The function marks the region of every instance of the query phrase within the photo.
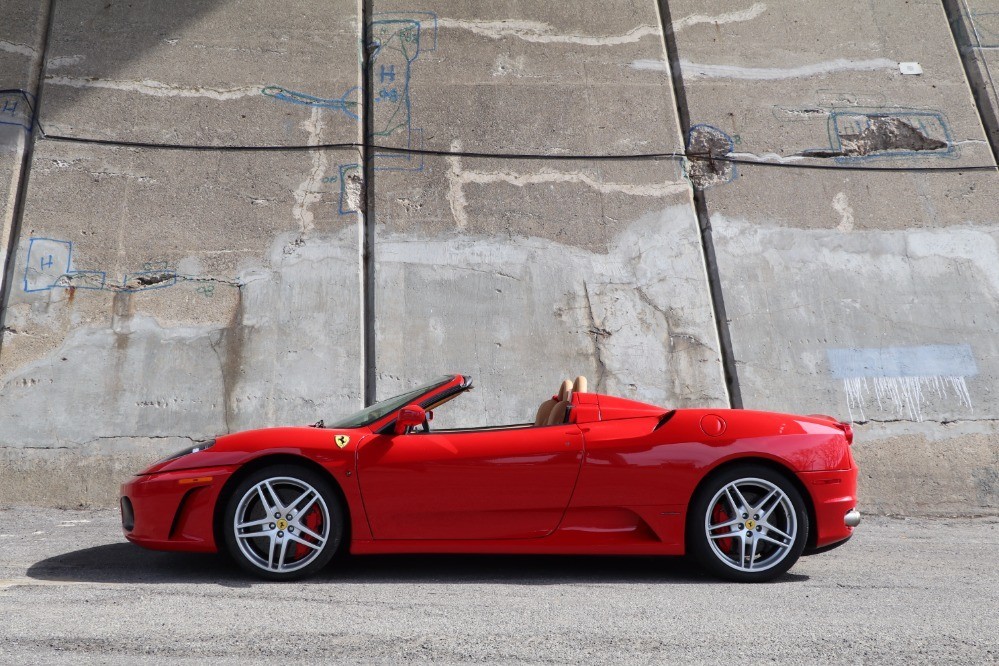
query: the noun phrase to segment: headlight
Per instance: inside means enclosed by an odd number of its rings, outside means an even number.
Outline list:
[[[188,447],[180,451],[170,455],[158,461],[155,465],[159,465],[182,457],[191,454],[206,450],[212,447],[217,441],[213,439],[212,439],[199,442],[192,447]]]

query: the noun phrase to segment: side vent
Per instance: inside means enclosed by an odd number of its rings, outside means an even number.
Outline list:
[[[656,425],[653,429],[653,432],[657,430],[667,423],[675,414],[677,410],[671,410],[665,414],[661,417]]]

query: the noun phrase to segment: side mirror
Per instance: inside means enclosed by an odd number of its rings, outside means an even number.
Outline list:
[[[420,406],[416,404],[411,404],[402,408],[399,413],[394,426],[394,433],[398,435],[407,433],[410,428],[423,424],[427,417],[427,412]]]

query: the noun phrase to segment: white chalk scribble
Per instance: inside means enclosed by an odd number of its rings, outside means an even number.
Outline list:
[[[866,413],[875,402],[880,412],[893,414],[895,418],[922,422],[924,418],[924,410],[931,398],[942,399],[954,398],[968,410],[973,410],[972,402],[964,376],[927,376],[923,377],[862,377],[846,378],[842,380],[847,399],[847,405],[850,419],[854,422],[868,420]]]

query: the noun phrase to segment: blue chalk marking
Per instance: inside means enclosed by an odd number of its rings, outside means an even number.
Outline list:
[[[124,275],[120,287],[107,286],[107,272],[95,270],[73,270],[72,265],[73,242],[69,241],[38,237],[34,237],[29,240],[23,284],[24,291],[28,293],[70,288],[79,289],[134,292],[145,291],[173,286],[177,283],[181,276],[170,269],[168,261],[152,261],[144,263],[143,270]],[[153,284],[128,287],[128,282],[144,275],[169,276]],[[64,277],[73,280],[71,284],[60,282]]]
[[[47,291],[56,288],[71,288],[98,290],[104,289],[106,274],[100,271],[81,271],[72,269],[72,242],[47,238],[35,237],[29,239],[29,243],[23,285],[25,293]],[[85,275],[89,278],[85,283],[61,284],[60,280],[65,277],[70,279]]]
[[[925,377],[940,376],[967,377],[977,375],[978,370],[971,347],[967,344],[954,345],[934,345],[907,347],[867,348],[827,349],[827,356],[833,376],[840,379],[868,377]]]
[[[350,96],[357,91],[357,87],[349,89],[342,98],[336,99],[322,98],[300,92],[288,90],[279,86],[267,86],[260,91],[264,95],[282,101],[294,104],[340,111],[357,120],[358,116],[349,109],[357,106],[357,102],[348,100]]]
[[[72,256],[72,242],[39,237],[29,239],[23,285],[25,292],[35,292],[51,290],[62,276],[70,272]],[[62,258],[66,257],[56,265],[56,257]]]
[[[435,51],[437,47],[438,16],[431,12],[392,12],[373,14],[372,30],[374,50],[371,56],[371,65],[377,88],[372,93],[376,108],[374,132],[367,139],[373,143],[380,138],[404,136],[403,144],[408,148],[423,148],[423,134],[421,129],[413,127],[410,88],[412,64],[422,53]],[[268,86],[262,89],[262,94],[282,102],[342,112],[355,121],[360,120],[357,110],[359,89],[354,87],[345,92],[341,98],[325,98],[291,90],[278,86]],[[425,167],[423,155],[376,152],[374,170],[381,170],[422,172]],[[345,170],[356,169],[359,165],[342,165],[340,169],[341,197],[339,208],[340,215],[357,212],[346,206],[344,175]],[[336,181],[332,178],[323,182]]]
[[[30,133],[34,123],[35,96],[27,91],[20,89],[5,89],[0,91],[0,125],[17,126]]]

